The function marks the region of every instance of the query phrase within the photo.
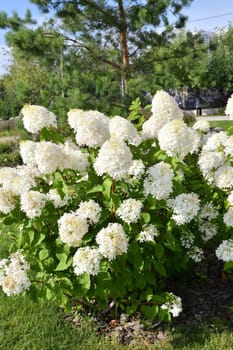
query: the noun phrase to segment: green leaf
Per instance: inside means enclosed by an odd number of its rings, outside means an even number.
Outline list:
[[[112,184],[113,184],[113,180],[109,178],[107,178],[103,181],[102,186],[103,189],[102,192],[105,197],[109,199],[111,194]]]
[[[160,259],[160,258],[164,256],[164,247],[160,244],[156,244],[155,248],[155,252],[156,258]]]
[[[135,302],[135,304],[130,305],[126,307],[126,314],[129,316],[133,314],[137,311],[138,306]]]
[[[87,195],[88,194],[94,193],[103,192],[103,186],[101,185],[97,185],[91,188],[91,189],[87,191]]]
[[[72,262],[72,258],[71,256],[68,260],[68,257],[66,253],[57,253],[56,255],[59,260],[59,262],[57,266],[56,267],[55,271],[63,271],[67,269],[67,268],[71,266]]]
[[[49,258],[49,250],[47,249],[42,249],[41,251],[40,249],[39,255],[39,259],[42,261],[46,259],[48,256]]]
[[[149,224],[150,222],[150,214],[145,212],[143,212],[142,211],[141,216],[145,224]]]
[[[153,262],[153,264],[156,270],[161,276],[166,277],[167,277],[166,269],[165,268],[161,262],[157,260]]]
[[[159,309],[157,305],[141,305],[141,310],[142,312],[148,320],[153,321],[153,320],[158,313]]]

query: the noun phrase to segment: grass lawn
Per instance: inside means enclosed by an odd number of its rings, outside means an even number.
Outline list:
[[[233,121],[227,120],[225,121],[211,121],[209,122],[211,127],[219,127],[223,129],[223,130],[228,132],[228,133],[232,135],[233,133]]]

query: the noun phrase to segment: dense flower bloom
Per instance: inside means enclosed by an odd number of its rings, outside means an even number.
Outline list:
[[[115,259],[117,255],[120,255],[127,252],[128,244],[128,238],[125,233],[123,228],[121,224],[115,223],[109,223],[107,227],[106,228],[102,228],[98,233],[96,237],[96,241],[99,246],[99,250],[102,255],[109,260],[111,260]]]
[[[181,244],[184,248],[189,249],[194,245],[195,237],[193,233],[189,231],[185,231],[187,232],[182,232],[182,236],[180,238]]]
[[[140,144],[141,140],[140,136],[138,135],[137,130],[133,124],[129,121],[126,119],[119,116],[116,116],[111,119],[110,118],[110,123],[109,125],[111,137],[115,137],[120,140],[125,141],[129,142],[128,143],[136,146]]]
[[[221,132],[212,134],[208,139],[206,143],[203,147],[203,150],[206,151],[218,151],[218,152],[223,150],[228,139],[228,136],[226,132],[222,131]]]
[[[97,275],[99,271],[100,266],[101,256],[98,249],[96,248],[86,247],[82,247],[78,249],[74,255],[73,259],[73,263],[74,271],[76,275],[80,275],[86,272],[92,275]]]
[[[46,195],[37,191],[30,190],[30,191],[22,193],[21,196],[21,209],[26,213],[27,217],[32,218],[39,217],[41,214],[42,210],[44,207],[47,199]]]
[[[198,163],[198,164],[203,175],[210,183],[214,182],[214,171],[219,167],[223,165],[225,160],[225,156],[224,152],[211,151],[207,151],[203,149],[202,150],[199,156]]]
[[[53,189],[54,188],[50,189],[48,193],[47,194],[47,199],[53,202],[55,208],[60,208],[64,206],[68,203],[68,197],[66,196],[63,198],[62,199],[58,191],[55,188]]]
[[[231,261],[233,261],[233,240],[231,239],[227,240],[223,240],[223,241],[218,247],[216,250],[216,255],[219,260],[222,260],[226,262]]]
[[[167,201],[168,206],[172,207],[173,213],[172,217],[175,222],[179,225],[185,224],[191,221],[197,214],[200,208],[200,201],[197,194],[195,193],[182,193],[174,198]]]
[[[210,128],[210,125],[208,121],[203,119],[197,121],[193,124],[192,128],[196,130],[198,130],[204,132],[208,132]]]
[[[228,99],[225,111],[225,115],[230,116],[230,120],[231,119],[233,118],[233,93],[229,99],[228,97]]]
[[[30,287],[30,281],[27,275],[28,269],[29,271],[29,266],[21,252],[17,250],[17,252],[11,255],[9,259],[4,259],[0,261],[0,284],[3,290],[8,296],[12,295],[16,295],[26,290]]]
[[[156,239],[154,238],[159,236],[159,233],[157,229],[154,225],[150,224],[145,226],[144,226],[142,231],[139,233],[138,240],[140,242],[151,242],[155,240]]]
[[[215,173],[215,182],[218,187],[222,189],[231,189],[233,186],[233,167],[228,165],[226,165],[218,168]]]
[[[200,145],[200,136],[197,131],[189,127],[185,124],[183,120],[179,119],[167,123],[158,133],[158,139],[160,147],[163,150],[170,156],[174,156],[179,158],[184,159],[187,154],[191,154],[197,151]]]
[[[86,221],[74,213],[65,213],[58,221],[59,234],[62,241],[64,243],[68,244],[69,246],[78,247],[82,244],[82,239],[84,235],[88,232],[88,225]]]
[[[16,203],[15,194],[12,190],[8,189],[0,188],[0,210],[2,213],[7,214],[11,212],[14,208]]]
[[[54,126],[52,127],[57,127],[57,124],[56,117],[53,113],[49,111],[44,107],[35,105],[32,105],[26,104],[21,111],[21,112],[23,116],[23,123],[26,130],[31,133],[37,133],[45,127]]]
[[[73,128],[76,133],[76,140],[77,144],[81,146],[85,145],[91,147],[100,147],[104,142],[110,138],[109,125],[109,118],[103,114],[97,111],[85,111],[78,109],[73,109],[68,112],[68,122],[72,129]]]
[[[199,220],[203,220],[205,219],[212,220],[216,218],[219,214],[219,213],[214,207],[211,203],[207,203],[202,207],[201,208],[198,214],[198,216]]]
[[[20,154],[24,164],[32,166],[36,166],[35,157],[35,150],[37,143],[30,140],[28,140],[20,142]]]
[[[226,226],[230,226],[233,227],[233,207],[230,207],[226,213],[224,214],[223,221],[226,225]]]
[[[88,200],[90,201],[83,201],[79,204],[79,208],[77,209],[75,213],[80,217],[85,220],[90,224],[97,224],[100,218],[102,209],[98,203],[93,200]]]
[[[143,205],[141,201],[131,198],[130,198],[123,201],[118,209],[117,208],[116,214],[124,221],[129,224],[138,221],[140,217],[142,206],[143,208]]]
[[[152,100],[152,116],[146,121],[144,123],[142,127],[142,138],[145,139],[154,138],[158,136],[159,131],[166,123],[171,121],[175,119],[183,119],[183,112],[178,106],[177,102],[174,98],[164,91],[158,91],[155,95]]]
[[[30,166],[17,166],[16,168],[6,167],[0,168],[0,183],[4,189],[6,189],[10,190],[16,194],[14,195],[20,195],[24,192],[29,190],[32,187],[36,185],[36,178],[40,176],[40,173],[38,169]]]
[[[48,174],[52,173],[58,169],[59,168],[63,168],[64,164],[64,155],[60,146],[54,143],[47,141],[42,141],[37,143],[35,150],[35,160],[38,167],[38,168],[42,174]]]
[[[164,91],[160,90],[161,91],[157,91],[152,100],[152,107],[151,112],[152,110],[152,115],[158,119],[163,121],[164,125],[168,122],[174,119],[182,119],[183,117],[183,112],[179,107],[175,99],[176,98],[174,98]]]
[[[145,170],[145,166],[141,159],[137,159],[132,161],[132,165],[130,167],[128,171],[129,175],[133,176],[136,179],[140,179],[143,174],[144,174]]]
[[[156,198],[160,200],[165,199],[167,199],[172,191],[173,187],[173,183],[172,182],[174,175],[174,173],[170,165],[171,164],[166,163],[162,161],[148,168],[144,182],[144,193],[147,197],[150,194]]]
[[[110,140],[106,141],[100,149],[97,157],[94,163],[94,168],[96,172],[99,176],[105,173],[109,174],[113,178],[119,180],[127,176],[129,169],[132,164],[132,154],[128,146],[122,141],[120,141],[115,138],[111,138]]]
[[[203,222],[199,224],[199,229],[202,234],[202,239],[205,241],[207,241],[213,238],[217,234],[218,230],[218,226],[214,223],[207,221],[208,222]]]
[[[182,312],[182,303],[181,298],[177,296],[172,293],[170,293],[171,299],[167,302],[161,305],[161,309],[166,310],[171,313],[173,317],[178,317],[181,312]]]
[[[232,207],[233,205],[233,191],[231,192],[230,193],[227,198],[227,200]]]
[[[76,170],[82,172],[86,170],[89,164],[88,159],[88,153],[85,153],[80,150],[77,146],[75,148],[74,146],[67,143],[65,145],[61,147],[61,149],[64,155],[63,161],[63,165],[62,166],[67,169],[71,169]]]

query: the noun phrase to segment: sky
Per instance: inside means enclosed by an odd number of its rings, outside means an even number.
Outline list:
[[[183,13],[188,16],[188,20],[186,26],[190,30],[201,30],[214,31],[218,29],[233,23],[233,0],[193,0],[192,5],[182,10]],[[29,0],[0,0],[0,11],[4,11],[11,15],[12,11],[16,11],[22,18],[25,14],[27,9],[30,9],[34,18],[40,21],[42,20],[44,15],[40,13],[37,6],[33,4],[31,4]],[[7,66],[9,66],[10,62],[9,48],[7,48],[4,38],[5,31],[0,29],[0,75],[7,71]]]

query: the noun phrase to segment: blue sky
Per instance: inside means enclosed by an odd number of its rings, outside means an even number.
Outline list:
[[[194,0],[191,5],[191,6],[183,10],[183,13],[189,17],[187,24],[187,28],[191,30],[200,29],[206,30],[213,31],[219,28],[226,26],[231,23],[233,24],[233,0]],[[24,16],[27,8],[29,8],[36,19],[40,19],[42,15],[39,11],[36,5],[31,4],[29,0],[0,0],[0,11],[4,11],[11,15],[13,10],[17,11],[20,16]],[[7,48],[5,47],[4,36],[4,31],[0,29],[0,76],[5,70],[8,63],[9,65],[9,56],[7,53]]]

